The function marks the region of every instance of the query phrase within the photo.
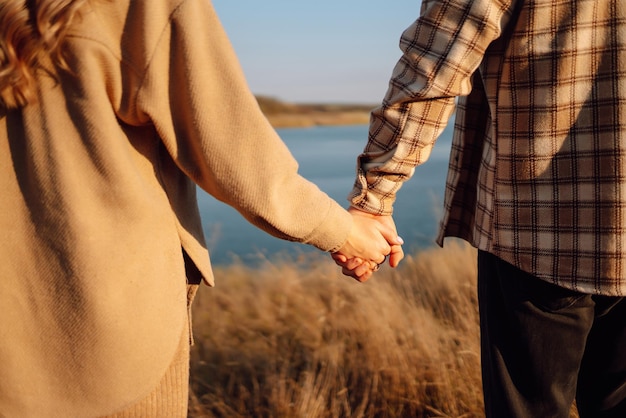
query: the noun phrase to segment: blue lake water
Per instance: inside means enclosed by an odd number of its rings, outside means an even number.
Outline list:
[[[345,207],[348,207],[347,196],[352,187],[355,177],[356,156],[363,150],[367,139],[368,125],[357,126],[319,127],[300,129],[281,129],[277,131],[300,165],[300,173]],[[394,208],[394,217],[399,233],[405,241],[405,252],[433,246],[442,209],[446,175],[453,128],[449,126],[437,142],[428,161],[417,168],[413,177],[400,188]],[[295,256],[302,253],[318,250],[310,246],[284,241],[273,237],[251,225],[235,210],[200,190],[198,197],[203,226],[213,264],[228,264],[236,260],[249,264],[253,264],[264,258],[272,258],[280,253]]]

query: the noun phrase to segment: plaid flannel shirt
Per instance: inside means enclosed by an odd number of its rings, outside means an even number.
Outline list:
[[[383,104],[372,112],[368,144],[359,159],[358,177],[349,199],[354,207],[378,214],[391,214],[395,195],[403,182],[412,176],[415,166],[424,161],[456,108],[456,118],[439,243],[447,236],[457,236],[538,277],[564,287],[591,294],[626,295],[626,3],[622,0],[423,0],[421,17],[403,33],[400,43],[403,55],[395,68]]]

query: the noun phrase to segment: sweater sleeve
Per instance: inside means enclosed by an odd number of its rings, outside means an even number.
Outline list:
[[[162,34],[156,48],[137,99],[137,108],[145,112],[152,121],[165,147],[180,170],[209,194],[233,207],[254,225],[281,239],[306,243],[325,251],[335,251],[345,243],[352,224],[350,214],[312,183],[299,175],[297,163],[286,146],[265,118],[248,86],[231,45],[210,2],[206,0],[184,0],[171,15],[169,26]]]

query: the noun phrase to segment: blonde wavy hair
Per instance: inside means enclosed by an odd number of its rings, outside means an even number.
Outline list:
[[[17,108],[36,102],[34,73],[40,68],[41,58],[48,55],[58,68],[66,68],[66,64],[62,54],[61,47],[69,25],[76,16],[80,8],[87,0],[0,0],[0,107],[11,108]]]

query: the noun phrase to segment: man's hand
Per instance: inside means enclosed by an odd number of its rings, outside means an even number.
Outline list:
[[[368,280],[389,255],[389,263],[391,267],[396,267],[404,256],[402,248],[403,241],[397,234],[395,224],[391,216],[381,216],[365,212],[355,208],[350,208],[349,212],[353,215],[353,229],[346,243],[342,248],[331,255],[335,262],[342,267],[342,273],[362,282]]]

